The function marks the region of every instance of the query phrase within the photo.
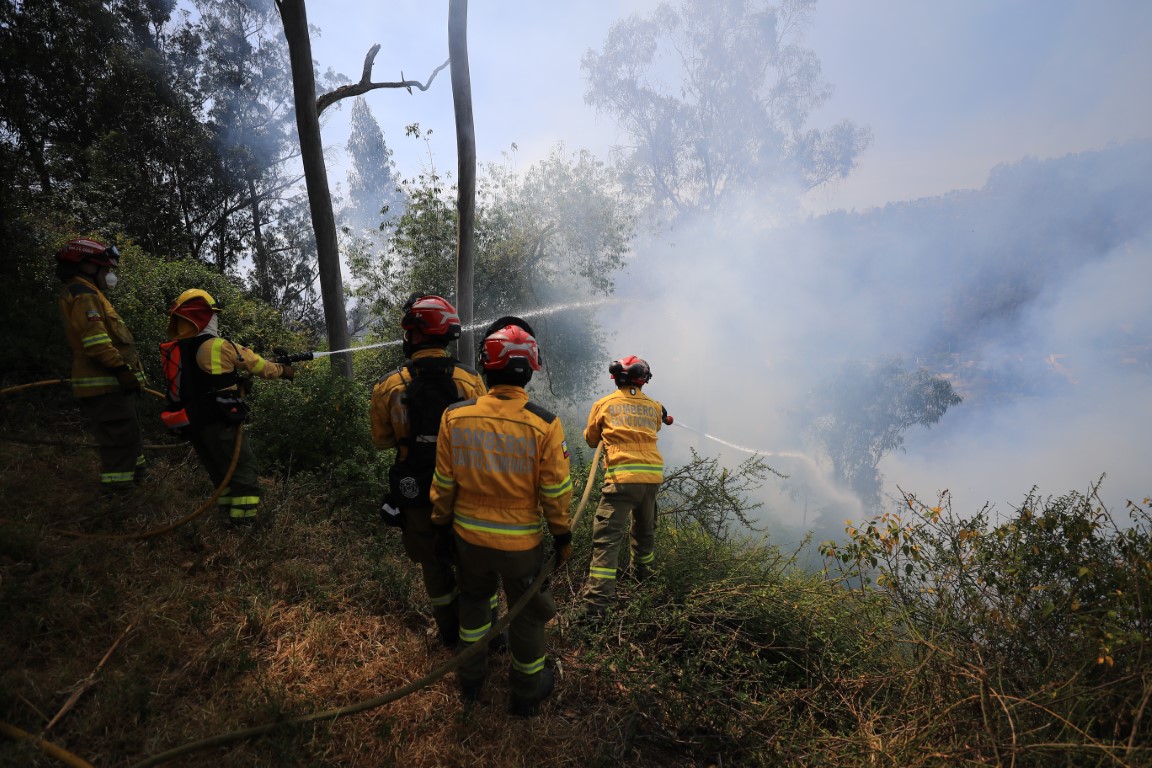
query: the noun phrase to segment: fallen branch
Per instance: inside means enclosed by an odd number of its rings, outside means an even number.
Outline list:
[[[82,696],[96,684],[96,678],[113,653],[132,628],[131,623],[108,650],[93,671],[77,685],[61,709],[43,729],[42,735],[47,734],[50,729],[63,718],[66,713],[72,709]]]

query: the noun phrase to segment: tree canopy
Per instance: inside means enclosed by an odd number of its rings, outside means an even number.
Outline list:
[[[808,126],[811,113],[827,101],[832,89],[821,77],[820,63],[814,52],[800,45],[801,33],[816,0],[784,0],[777,5],[763,0],[680,0],[659,5],[649,16],[633,15],[614,24],[601,51],[588,51],[581,62],[588,79],[586,102],[617,121],[628,142],[619,152],[628,187],[674,218],[694,212],[728,212],[751,193],[760,204],[769,200],[789,211],[804,191],[849,174],[871,139],[869,131],[846,120],[824,129]]]

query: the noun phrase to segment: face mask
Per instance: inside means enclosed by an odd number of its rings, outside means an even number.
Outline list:
[[[118,277],[115,272],[108,271],[104,276],[103,280],[105,287],[109,290],[115,289],[119,281]]]

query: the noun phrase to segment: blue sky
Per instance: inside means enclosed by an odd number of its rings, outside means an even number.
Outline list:
[[[846,118],[871,126],[875,141],[851,178],[810,196],[808,209],[860,208],[980,186],[995,165],[1028,156],[1053,157],[1152,134],[1152,3],[1145,0],[930,0],[820,0],[804,40],[818,55],[835,95],[812,121],[819,127]],[[599,48],[613,22],[630,13],[651,11],[655,0],[551,0],[545,4],[491,0],[469,3],[469,47],[479,160],[496,163],[516,143],[516,164],[525,167],[562,141],[569,149],[588,148],[603,157],[617,138],[611,121],[596,115],[582,102],[586,83],[578,62],[588,48]],[[447,1],[407,0],[368,3],[328,0],[309,5],[309,21],[322,29],[312,48],[321,70],[331,68],[357,80],[366,50],[379,41],[374,80],[424,79],[447,58]],[[403,172],[410,175],[428,163],[428,148],[403,136],[403,127],[413,121],[433,130],[432,159],[440,170],[455,168],[454,132],[448,70],[443,71],[429,92],[375,91],[367,97]],[[347,108],[325,119],[324,141],[338,149],[346,139]],[[341,159],[333,156],[332,181],[343,180]]]

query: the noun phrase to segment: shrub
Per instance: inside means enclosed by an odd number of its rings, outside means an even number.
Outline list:
[[[1152,730],[1144,716],[1148,699],[1147,665],[1152,633],[1152,520],[1149,506],[1129,503],[1130,524],[1121,526],[1098,500],[1097,485],[1091,492],[1044,498],[1032,491],[1013,515],[996,522],[987,507],[968,519],[953,515],[946,496],[932,507],[905,495],[903,515],[889,512],[848,528],[849,540],[841,546],[826,541],[821,552],[840,566],[842,576],[860,590],[874,591],[886,599],[909,639],[913,656],[924,672],[922,695],[939,696],[944,689],[929,683],[945,679],[957,706],[952,715],[969,746],[996,760],[1010,752],[1018,764],[1053,764],[1054,755],[1077,765],[1108,763],[1149,740]]]
[[[329,502],[352,502],[375,503],[381,491],[386,460],[372,445],[369,422],[370,393],[364,385],[333,373],[324,361],[299,365],[294,382],[256,382],[250,397],[252,409],[251,432],[254,447],[263,467],[283,472],[313,474],[329,490]]]

